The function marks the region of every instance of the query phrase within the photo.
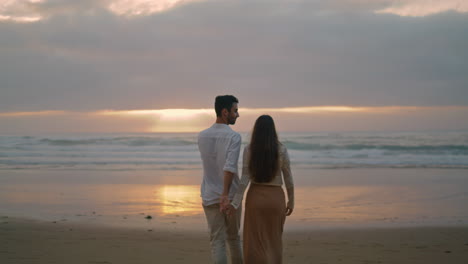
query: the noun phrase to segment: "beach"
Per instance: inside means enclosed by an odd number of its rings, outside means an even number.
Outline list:
[[[2,217],[0,227],[0,258],[4,264],[51,263],[118,263],[210,263],[209,245],[207,231],[187,232],[138,228],[115,228],[63,222],[57,223]],[[284,263],[354,263],[406,263],[410,264],[453,263],[465,263],[468,259],[468,227],[432,227],[414,228],[343,229],[313,230],[298,232],[285,232],[284,237]]]
[[[140,177],[129,184],[129,177],[135,172],[114,172],[49,170],[44,176],[36,171],[4,171],[0,181],[0,257],[1,263],[171,263],[210,263],[210,250],[208,233],[199,198],[199,185],[176,173],[168,173],[170,180],[164,180],[160,177]],[[300,176],[302,170],[296,169],[297,180],[296,207],[294,213],[286,221],[283,241],[284,263],[465,263],[468,259],[468,226],[465,170],[403,169],[348,169],[307,171],[312,175],[306,179]]]
[[[0,136],[0,263],[210,263],[210,248],[207,226],[200,198],[200,185],[203,174],[196,142],[196,134],[138,135],[105,135],[24,136]],[[465,263],[468,259],[468,184],[466,142],[468,138],[465,133],[447,135],[443,134],[414,133],[316,134],[290,134],[284,141],[290,151],[295,189],[295,206],[293,214],[286,219],[283,239],[284,263]]]
[[[201,170],[146,170],[136,171],[102,170],[75,170],[53,169],[31,170],[2,170],[0,180],[0,215],[21,218],[28,218],[46,221],[63,221],[121,227],[138,227],[194,231],[206,229],[206,221],[201,205],[200,190]],[[295,211],[288,219],[288,223],[285,227],[286,231],[339,228],[454,226],[468,226],[468,186],[467,169],[428,169],[414,168],[406,169],[372,168],[346,169],[304,169],[293,167],[295,186]],[[151,216],[151,221],[145,218]]]
[[[0,0],[0,264],[91,264],[212,263],[210,239],[220,234],[207,225],[224,227],[221,216],[207,210],[217,210],[217,202],[240,197],[245,190],[242,204],[232,203],[242,210],[239,237],[254,249],[245,253],[247,259],[266,248],[283,249],[282,263],[341,264],[468,264],[468,0],[435,1],[423,0],[334,0],[324,1],[302,0],[287,1],[275,0],[112,0],[90,1],[56,0]],[[270,198],[243,183],[246,179],[275,187]],[[276,234],[267,247],[256,237],[261,226],[271,236],[282,230],[282,246]],[[283,226],[283,204],[288,215]],[[273,175],[273,182],[263,181]]]

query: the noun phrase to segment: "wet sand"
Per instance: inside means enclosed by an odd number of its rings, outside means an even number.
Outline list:
[[[56,222],[29,220],[0,216],[0,263],[7,264],[38,263],[42,264],[57,263],[97,263],[101,264],[110,263],[210,263],[208,233],[201,231],[186,232],[174,230],[113,227],[67,222]],[[362,229],[337,229],[294,231],[287,231],[284,235],[284,263],[398,263],[424,264],[437,263],[468,263],[468,226],[460,227],[429,227]]]
[[[201,171],[85,171],[61,170],[0,170],[0,216],[6,216],[51,221],[65,219],[72,221],[138,228],[142,226],[148,228],[205,230],[206,220],[202,209],[200,195]],[[293,214],[287,220],[286,231],[331,228],[405,227],[442,226],[468,226],[468,183],[467,170],[443,169],[394,169],[384,168],[316,170],[294,168],[295,194],[296,206]],[[151,222],[144,219],[145,214],[153,216]]]

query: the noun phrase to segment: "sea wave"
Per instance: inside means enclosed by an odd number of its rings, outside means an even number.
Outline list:
[[[188,166],[201,166],[200,155],[198,151],[196,134],[94,134],[92,135],[64,135],[0,136],[0,168],[30,168],[31,166],[40,168],[51,167],[66,168],[70,167],[105,168],[113,169],[122,167],[126,169],[132,169],[137,167],[154,168],[170,167],[174,169],[182,169]],[[292,166],[306,166],[324,168],[358,168],[375,167],[398,168],[466,168],[468,164],[468,133],[422,133],[394,133],[321,133],[287,134],[281,135],[282,142],[288,147]],[[248,142],[248,136],[243,134],[243,148]]]
[[[64,146],[97,145],[121,145],[134,147],[147,146],[179,146],[192,145],[196,143],[187,139],[169,138],[163,138],[141,137],[117,137],[115,138],[102,138],[80,139],[54,139],[44,138],[39,140],[39,142],[44,144],[56,146]]]
[[[298,140],[285,139],[283,142],[288,149],[309,151],[338,150],[354,150],[354,151],[375,149],[387,151],[412,152],[418,152],[449,153],[463,155],[468,155],[468,144],[405,144],[381,144],[380,142],[348,143],[332,144],[316,143],[306,137]],[[56,139],[46,138],[36,139],[29,137],[27,142],[18,142],[15,147],[20,148],[29,145],[34,145],[65,146],[121,146],[134,147],[157,146],[196,146],[197,142],[195,137],[189,138],[171,138],[149,137],[124,137],[102,138],[74,139]]]
[[[298,150],[302,150],[306,151],[309,150],[313,151],[334,150],[351,150],[355,151],[364,150],[375,150],[375,149],[387,151],[410,152],[423,152],[448,153],[464,155],[468,155],[468,145],[391,145],[369,144],[349,144],[345,145],[319,144],[309,143],[290,141],[286,141],[282,143],[284,143],[288,149]]]

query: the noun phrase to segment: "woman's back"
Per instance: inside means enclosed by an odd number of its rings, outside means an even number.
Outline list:
[[[290,167],[289,155],[285,146],[279,142],[273,120],[270,116],[259,116],[255,124],[250,145],[246,146],[244,150],[242,175],[238,191],[231,204],[238,209],[240,205],[246,188],[250,182],[250,187],[246,197],[244,219],[244,233],[243,237],[244,263],[282,263],[282,234],[286,216],[292,212],[294,204],[294,190]],[[288,196],[288,203],[286,204],[284,192],[282,186],[284,180]]]

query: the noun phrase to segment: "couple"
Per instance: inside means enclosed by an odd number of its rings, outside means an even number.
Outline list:
[[[256,121],[253,129],[250,145],[244,147],[242,175],[240,181],[238,175],[238,162],[241,145],[241,135],[230,128],[239,116],[238,109],[238,99],[231,95],[216,96],[215,105],[216,123],[199,134],[198,143],[204,170],[201,194],[204,210],[209,228],[212,257],[215,263],[227,263],[226,241],[229,249],[232,264],[242,263],[282,263],[282,236],[285,217],[291,214],[294,206],[294,189],[287,150],[278,140],[273,119],[267,115],[260,116]],[[238,232],[240,224],[244,191],[251,182],[246,198],[243,239],[243,255]],[[286,205],[284,193],[282,187],[284,177],[289,202]]]

